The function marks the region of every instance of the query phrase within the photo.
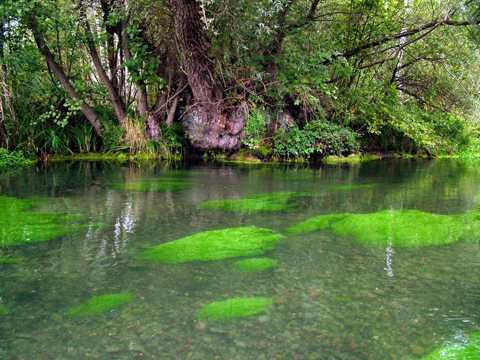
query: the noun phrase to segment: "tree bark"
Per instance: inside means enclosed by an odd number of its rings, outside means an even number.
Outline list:
[[[46,43],[43,33],[40,31],[37,20],[34,14],[30,14],[28,20],[28,24],[34,36],[35,41],[40,52],[44,57],[50,69],[70,97],[80,103],[80,109],[95,130],[96,134],[101,137],[102,135],[102,126],[94,109],[82,99],[81,95],[76,91],[62,67],[56,62],[52,53]]]
[[[241,140],[247,114],[247,108],[246,103],[236,104],[230,103],[224,99],[223,90],[215,75],[213,62],[208,55],[210,44],[205,31],[201,16],[201,10],[197,0],[169,0],[175,21],[175,33],[182,63],[195,103],[190,107],[184,120],[185,130],[193,146],[200,150],[209,150],[218,149],[226,151],[238,149],[241,145]]]

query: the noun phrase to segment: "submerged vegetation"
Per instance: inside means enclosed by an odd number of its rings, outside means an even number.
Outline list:
[[[0,265],[12,265],[21,263],[23,260],[23,258],[21,257],[17,257],[5,255],[2,255],[0,252]]]
[[[237,199],[211,200],[198,205],[200,209],[217,210],[231,212],[260,213],[263,212],[277,212],[291,210],[299,207],[298,200],[312,195],[308,193],[284,192],[277,192],[279,193],[264,194]]]
[[[246,259],[235,262],[234,267],[242,272],[260,272],[276,268],[278,265],[278,260],[273,259],[269,258],[252,258],[250,259]]]
[[[1,304],[0,305],[0,316],[5,316],[9,314],[9,310],[8,309],[5,305]]]
[[[75,317],[86,317],[100,314],[108,312],[119,309],[120,307],[133,301],[135,297],[131,294],[127,293],[121,293],[117,294],[107,294],[93,297],[86,302],[69,310],[69,315]]]
[[[470,335],[468,341],[463,343],[450,345],[439,349],[426,356],[421,360],[471,360],[480,359],[480,332],[477,332]]]
[[[198,317],[201,319],[216,320],[228,320],[255,316],[266,312],[271,307],[273,303],[272,299],[263,297],[255,297],[251,298],[234,298],[226,300],[213,302],[204,306],[198,313]]]
[[[195,261],[203,261],[220,260],[229,258],[262,255],[268,251],[273,250],[282,237],[269,229],[260,228],[253,226],[247,227],[229,228],[218,230],[214,230],[197,233],[177,240],[158,245],[144,251],[140,258],[147,260],[169,264],[177,264]]]
[[[121,182],[113,183],[112,187],[117,190],[129,191],[148,192],[161,192],[180,191],[185,190],[191,187],[191,183],[185,180],[174,178],[159,178],[161,179],[149,180],[129,181],[125,182]]]
[[[28,244],[33,244],[47,241],[74,233],[80,230],[85,226],[81,224],[83,217],[78,214],[68,214],[64,213],[39,211],[35,209],[35,205],[42,200],[20,199],[4,196],[0,196],[0,235],[0,247],[4,247]]]
[[[473,212],[462,215],[443,215],[424,212],[416,210],[385,210],[380,212],[365,214],[334,214],[317,216],[289,228],[289,234],[299,234],[322,230],[326,230],[340,236],[349,236],[363,244],[376,246],[417,247],[451,244],[460,240],[478,241],[480,230],[480,220],[477,213]]]

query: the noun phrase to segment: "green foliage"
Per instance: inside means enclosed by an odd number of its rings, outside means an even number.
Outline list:
[[[227,228],[226,229],[206,231],[195,234],[176,240],[155,246],[147,250],[140,256],[142,259],[169,264],[177,264],[195,261],[205,261],[220,260],[229,258],[260,255],[274,249],[277,243],[281,240],[282,236],[273,232],[272,230],[251,226],[249,227]]]
[[[428,355],[422,358],[422,360],[474,360],[480,358],[480,332],[477,332],[470,335],[468,342],[456,344],[448,345],[435,351]]]
[[[372,246],[417,247],[453,244],[459,240],[478,241],[480,232],[480,219],[477,213],[473,212],[462,215],[445,215],[435,214],[414,210],[397,211],[393,210],[385,210],[380,212],[365,214],[334,214],[317,216],[289,228],[288,232],[292,234],[299,234],[322,230],[327,230],[337,235],[351,237],[363,244]]]
[[[36,211],[35,206],[39,200],[24,199],[20,199],[4,196],[0,196],[0,212],[2,215],[0,218],[0,247],[4,247],[38,243],[48,241],[80,231],[84,226],[81,222],[84,217],[74,214],[67,214],[54,212]]]
[[[283,158],[299,157],[308,158],[312,156],[317,156],[324,157],[328,155],[343,155],[352,153],[358,151],[359,147],[356,134],[350,130],[325,121],[311,121],[302,129],[296,126],[290,128],[286,130],[281,130],[275,134],[274,141],[274,154]]]
[[[299,204],[294,200],[310,196],[312,195],[307,193],[283,192],[277,192],[279,193],[264,194],[237,199],[212,200],[204,202],[198,206],[200,209],[209,210],[217,210],[231,212],[257,213],[266,212],[275,212],[286,211],[298,208]]]
[[[6,149],[0,148],[0,171],[5,170],[10,170],[16,168],[23,168],[28,167],[34,165],[35,162],[26,158],[21,151],[9,151]]]
[[[273,303],[272,299],[263,297],[256,297],[254,298],[234,298],[222,301],[213,302],[204,306],[198,313],[198,318],[203,319],[221,321],[250,317],[264,313],[271,307]]]
[[[246,259],[235,262],[234,267],[242,272],[260,272],[278,267],[278,260],[267,258],[252,258],[250,259]]]
[[[266,134],[266,130],[267,123],[265,110],[258,108],[250,111],[246,124],[244,132],[245,133],[243,143],[248,148],[255,151],[261,149],[261,146]]]
[[[86,302],[82,304],[72,308],[69,311],[69,315],[75,317],[87,317],[97,315],[116,310],[126,304],[132,302],[134,298],[133,294],[127,293],[120,293],[118,294],[107,294],[93,297]]]

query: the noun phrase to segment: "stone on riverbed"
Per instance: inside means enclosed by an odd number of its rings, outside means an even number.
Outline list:
[[[198,318],[210,320],[228,320],[255,316],[266,312],[272,305],[272,299],[264,297],[253,297],[249,298],[234,298],[222,301],[213,302],[204,306],[198,313]]]
[[[229,258],[261,255],[273,249],[283,236],[268,229],[253,226],[248,227],[241,227],[207,231],[198,233],[176,240],[155,246],[143,252],[140,256],[141,259],[170,264],[177,264],[195,261],[203,261],[220,260]]]

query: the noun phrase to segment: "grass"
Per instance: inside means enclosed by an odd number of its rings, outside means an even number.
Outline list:
[[[451,345],[441,348],[426,356],[421,360],[475,360],[480,359],[480,332],[476,332],[471,335],[468,342],[464,344],[459,344]]]
[[[197,233],[183,238],[155,246],[143,252],[140,256],[141,259],[168,264],[178,264],[196,261],[205,261],[220,260],[230,258],[261,255],[275,248],[282,236],[273,232],[272,230],[251,226],[249,227],[228,228],[219,230],[214,230]]]
[[[79,222],[84,219],[81,215],[75,214],[68,214],[56,212],[40,212],[35,210],[35,206],[39,200],[29,199],[20,199],[4,196],[0,196],[0,227],[0,247],[4,247],[28,244],[33,244],[48,241],[74,233],[85,227]]]
[[[215,210],[229,212],[260,213],[265,212],[277,212],[286,211],[298,208],[299,204],[294,201],[299,199],[299,198],[311,196],[309,193],[291,192],[279,192],[275,193],[264,194],[236,199],[227,199],[206,201],[199,205],[199,209],[208,210]]]
[[[260,272],[272,269],[278,267],[278,260],[273,259],[269,258],[253,258],[249,259],[246,259],[235,262],[234,267],[238,270],[242,272]]]
[[[100,314],[115,310],[126,304],[131,302],[134,300],[134,296],[129,293],[120,293],[118,294],[107,294],[93,297],[86,302],[78,306],[74,307],[69,310],[69,315],[76,317],[86,317]]]
[[[218,320],[222,321],[240,318],[250,317],[264,313],[271,307],[273,302],[270,298],[260,297],[255,297],[253,298],[234,298],[222,301],[216,301],[204,306],[198,313],[198,318],[210,320]]]
[[[322,230],[326,230],[340,236],[352,237],[362,244],[376,246],[386,246],[390,244],[397,247],[418,247],[451,244],[463,239],[476,240],[480,233],[480,219],[474,212],[461,215],[441,215],[414,210],[396,211],[385,210],[376,213],[360,214],[349,214],[351,213],[323,215],[311,218],[288,229],[289,234],[299,234]]]
[[[181,191],[187,189],[191,187],[191,183],[187,181],[181,179],[175,178],[164,178],[162,179],[133,181],[112,183],[112,187],[117,190],[127,191],[146,192],[170,192]]]

